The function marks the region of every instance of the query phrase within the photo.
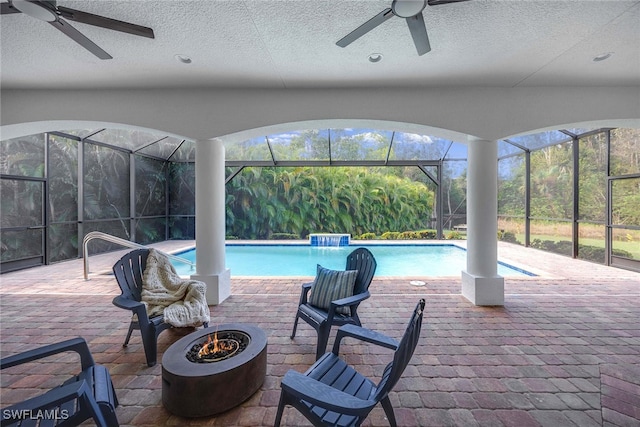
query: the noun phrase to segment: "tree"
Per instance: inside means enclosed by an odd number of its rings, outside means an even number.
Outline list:
[[[304,239],[309,233],[316,232],[362,234],[366,232],[404,231],[424,228],[430,218],[434,193],[423,183],[396,176],[383,174],[363,168],[298,167],[294,168],[247,168],[227,185],[227,233],[239,238],[266,239],[274,233],[288,233]]]

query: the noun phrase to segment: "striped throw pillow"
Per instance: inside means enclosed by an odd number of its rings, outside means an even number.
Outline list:
[[[356,270],[338,271],[325,268],[318,264],[317,267],[317,273],[311,289],[311,294],[309,298],[309,303],[314,306],[327,310],[329,310],[331,302],[332,301],[348,297],[353,295],[355,281],[358,271]],[[350,315],[350,307],[340,307],[335,312],[348,315]]]

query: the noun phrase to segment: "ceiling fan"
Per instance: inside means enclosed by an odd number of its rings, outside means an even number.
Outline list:
[[[0,14],[6,14],[23,13],[36,19],[47,22],[71,38],[100,59],[112,59],[111,55],[98,46],[79,31],[70,25],[66,20],[68,20],[149,38],[154,38],[153,30],[149,28],[69,8],[57,5],[55,0],[8,0],[8,3],[0,3]]]
[[[410,0],[393,0],[390,8],[384,10],[339,40],[336,44],[341,47],[345,47],[384,22],[394,16],[405,18],[414,42],[417,51],[420,56],[425,54],[431,50],[426,28],[422,13],[427,4],[430,6],[459,2],[468,0],[424,0],[420,1]]]

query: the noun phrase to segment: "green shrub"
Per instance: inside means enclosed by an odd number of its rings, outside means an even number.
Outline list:
[[[452,231],[445,233],[445,236],[444,236],[446,240],[463,240],[464,238],[462,234],[458,231]]]
[[[499,230],[498,233],[498,240],[513,243],[519,243],[516,238],[515,233],[509,231]]]
[[[624,257],[628,258],[633,259],[634,257],[632,253],[625,250],[619,249],[613,249],[612,252],[613,255]]]
[[[292,240],[299,239],[299,236],[295,234],[291,233],[272,233],[271,235],[271,239],[274,240]]]
[[[569,241],[562,241],[554,242],[556,241],[535,239],[531,243],[531,247],[547,251],[564,255],[572,255],[572,243]]]
[[[393,232],[389,231],[384,233],[380,236],[380,239],[387,240],[417,240],[432,239],[436,239],[437,235],[436,230],[419,230],[417,231],[413,231]]]
[[[358,240],[373,240],[377,238],[377,235],[374,233],[368,232],[370,233],[365,233],[357,237]]]
[[[600,247],[591,246],[583,245],[579,245],[579,258],[586,260],[600,263],[604,263],[606,253],[604,248]],[[616,249],[612,251],[613,255],[631,258],[633,257],[632,254],[624,250]]]
[[[400,234],[399,232],[393,232],[387,231],[389,232],[384,232],[380,237],[380,239],[385,240],[397,240]]]
[[[547,251],[572,256],[572,242],[568,241],[558,241],[558,242],[547,240],[534,239],[531,243],[531,247]],[[605,248],[587,245],[579,245],[578,248],[579,254],[579,258],[584,260],[603,264],[605,259]],[[632,254],[624,250],[616,249],[611,252],[615,255],[624,257],[633,258]]]
[[[403,240],[415,240],[419,238],[418,235],[418,233],[414,231],[406,231],[399,233],[398,238],[398,239]]]
[[[430,218],[435,193],[424,183],[378,170],[378,168],[350,167],[293,167],[289,168],[271,167],[251,167],[245,169],[226,185],[226,225],[228,233],[244,239],[268,239],[273,231],[293,233],[303,237],[311,232],[326,233],[349,233],[354,236],[370,232],[380,234],[388,230],[410,230],[422,227],[426,218]],[[304,144],[307,137],[316,138],[309,135],[299,135],[291,145]]]
[[[419,237],[417,238],[422,239],[430,239],[432,240],[437,238],[437,231],[435,230],[421,230],[417,231]]]

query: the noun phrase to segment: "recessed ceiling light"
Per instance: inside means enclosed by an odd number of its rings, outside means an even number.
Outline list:
[[[593,60],[594,62],[598,62],[603,61],[611,57],[613,53],[614,52],[605,52],[594,57]]]
[[[177,61],[185,64],[189,64],[192,62],[191,58],[185,55],[181,54],[178,54],[174,55],[174,57]]]
[[[369,55],[368,60],[373,63],[376,63],[381,61],[383,57],[383,55],[379,53],[373,53]]]

